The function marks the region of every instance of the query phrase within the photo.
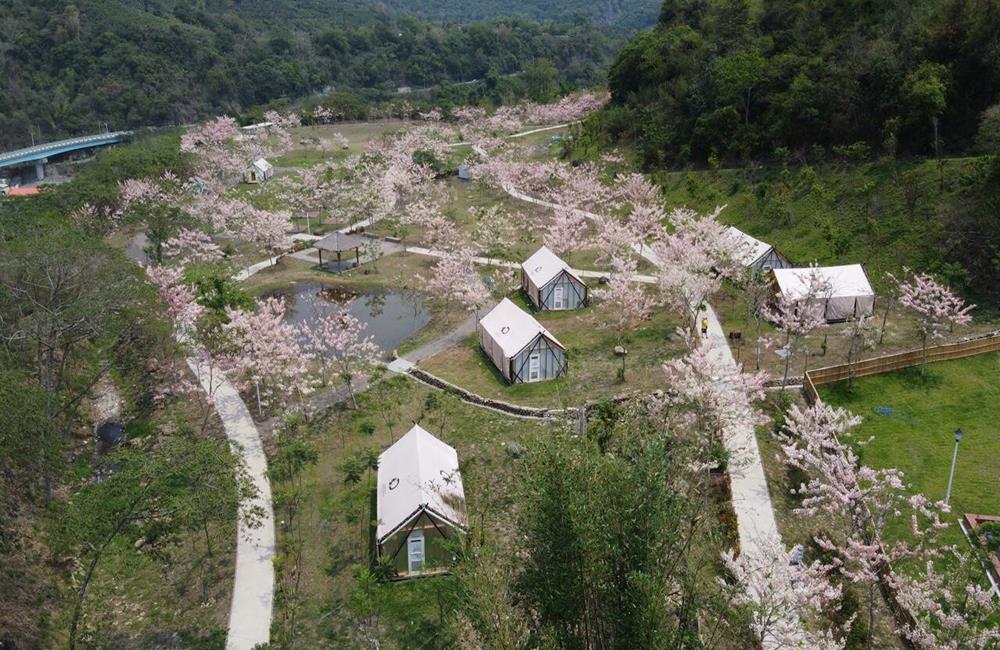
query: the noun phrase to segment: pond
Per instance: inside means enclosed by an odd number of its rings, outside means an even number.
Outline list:
[[[431,320],[431,313],[420,294],[401,291],[376,291],[357,293],[338,287],[317,283],[296,283],[290,287],[270,294],[285,299],[287,308],[286,321],[306,326],[324,316],[338,312],[346,304],[353,300],[349,312],[355,317],[367,324],[365,334],[372,337],[386,355],[426,325]]]

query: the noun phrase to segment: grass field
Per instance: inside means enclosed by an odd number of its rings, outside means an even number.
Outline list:
[[[362,625],[360,612],[370,606],[379,613],[367,619],[385,648],[418,647],[437,647],[431,638],[441,623],[440,599],[451,577],[441,576],[376,586],[362,604],[353,567],[367,564],[367,534],[354,516],[351,492],[339,467],[345,459],[368,447],[380,451],[404,434],[415,421],[457,449],[472,523],[480,524],[484,519],[501,527],[509,514],[512,477],[518,470],[518,461],[505,451],[514,440],[530,448],[534,439],[548,431],[551,425],[509,418],[461,402],[456,398],[433,390],[411,380],[397,376],[359,396],[359,410],[334,410],[316,425],[316,433],[308,440],[318,450],[318,463],[306,470],[300,491],[302,498],[296,514],[298,524],[294,531],[284,526],[280,508],[278,536],[302,535],[304,553],[299,578],[299,604],[294,647],[338,647]],[[276,625],[281,625],[284,609],[280,603],[275,610]],[[363,423],[374,425],[374,432],[365,434]],[[366,511],[362,522],[375,518]],[[357,490],[367,490],[363,482]]]
[[[855,380],[853,387],[844,382],[819,387],[822,398],[832,404],[842,406],[863,417],[859,438],[874,437],[874,441],[860,449],[862,461],[876,467],[896,467],[903,470],[913,490],[935,500],[944,498],[954,446],[953,432],[960,427],[965,434],[960,444],[951,503],[955,519],[965,513],[1000,514],[1000,353],[994,353],[928,365],[926,378],[921,378],[917,368]],[[961,538],[956,526],[947,537],[955,542]]]
[[[684,353],[685,345],[675,334],[677,321],[661,310],[626,336],[625,345],[627,349],[625,382],[617,382],[616,374],[621,365],[621,359],[615,356],[616,334],[602,326],[607,314],[600,304],[580,310],[557,312],[533,312],[534,316],[567,348],[568,372],[565,377],[543,382],[508,385],[485,354],[480,349],[476,335],[467,338],[460,346],[451,348],[421,363],[421,368],[446,380],[483,396],[526,405],[558,407],[578,406],[584,401],[605,398],[636,391],[647,393],[666,387],[661,365],[666,360]],[[519,306],[531,312],[524,294],[519,291],[511,297]]]

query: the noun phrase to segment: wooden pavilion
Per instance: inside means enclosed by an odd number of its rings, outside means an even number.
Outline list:
[[[322,252],[326,251],[329,253],[336,253],[337,261],[337,270],[341,270],[342,260],[343,253],[353,250],[355,255],[355,266],[360,265],[360,256],[359,249],[364,243],[362,238],[358,236],[345,233],[339,231],[335,231],[315,243],[314,247],[318,250],[320,267],[322,268],[323,264]]]

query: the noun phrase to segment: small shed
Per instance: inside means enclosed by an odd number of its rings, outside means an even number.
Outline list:
[[[273,165],[263,158],[259,158],[250,165],[244,175],[245,182],[255,184],[263,182],[270,179],[274,173]]]
[[[762,271],[766,273],[774,269],[784,269],[792,266],[789,260],[771,245],[756,238],[730,225],[728,232],[729,236],[741,243],[744,254],[742,261],[745,267]]]
[[[468,165],[460,164],[457,169],[457,175],[460,180],[471,180],[471,174]]]
[[[793,301],[802,299],[808,291],[810,273],[815,272],[819,273],[829,282],[831,289],[828,295],[822,298],[823,308],[823,315],[827,322],[837,322],[853,319],[863,315],[869,316],[874,313],[875,294],[866,272],[861,264],[841,265],[843,266],[776,269],[772,270],[772,287],[776,297],[782,294]]]
[[[538,310],[560,310],[575,309],[585,305],[588,297],[588,289],[586,284],[565,262],[544,245],[521,265],[521,287]]]
[[[416,424],[411,430],[380,455],[377,482],[377,522],[376,539],[379,558],[391,564],[400,578],[445,572],[453,558],[446,542],[465,532],[467,523],[464,491],[456,450]]]
[[[497,306],[479,321],[477,328],[480,345],[484,352],[493,362],[507,381],[512,384],[541,381],[563,376],[567,369],[566,348],[535,319],[505,297]]]
[[[362,237],[336,231],[317,241],[314,245],[319,255],[319,266],[323,268],[323,252],[335,253],[337,258],[337,266],[336,270],[340,271],[360,264],[360,249],[364,244]],[[349,260],[345,263],[342,259],[343,254],[352,250],[355,258],[353,263]]]

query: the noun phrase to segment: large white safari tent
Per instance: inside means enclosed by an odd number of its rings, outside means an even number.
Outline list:
[[[802,299],[808,291],[810,273],[816,271],[829,283],[831,289],[828,295],[822,298],[824,318],[829,322],[843,321],[856,318],[863,315],[871,315],[874,311],[875,294],[863,266],[859,264],[841,266],[776,269],[772,271],[775,296],[782,294],[792,301]]]
[[[504,378],[511,384],[552,379],[563,375],[566,371],[565,347],[535,319],[505,297],[494,309],[481,319],[477,326],[481,348],[497,367]]]
[[[739,242],[744,253],[742,260],[743,265],[748,268],[757,269],[765,273],[774,269],[791,268],[791,262],[771,245],[756,238],[734,227],[730,226],[727,232],[729,236]]]
[[[558,310],[575,309],[585,305],[587,298],[587,286],[579,276],[560,258],[548,248],[543,245],[521,265],[521,287],[538,310]]]
[[[451,551],[445,542],[464,532],[467,525],[464,490],[456,450],[416,424],[411,430],[379,456],[377,486],[377,547],[379,558],[393,566],[398,576],[403,577],[446,571],[452,557]]]

